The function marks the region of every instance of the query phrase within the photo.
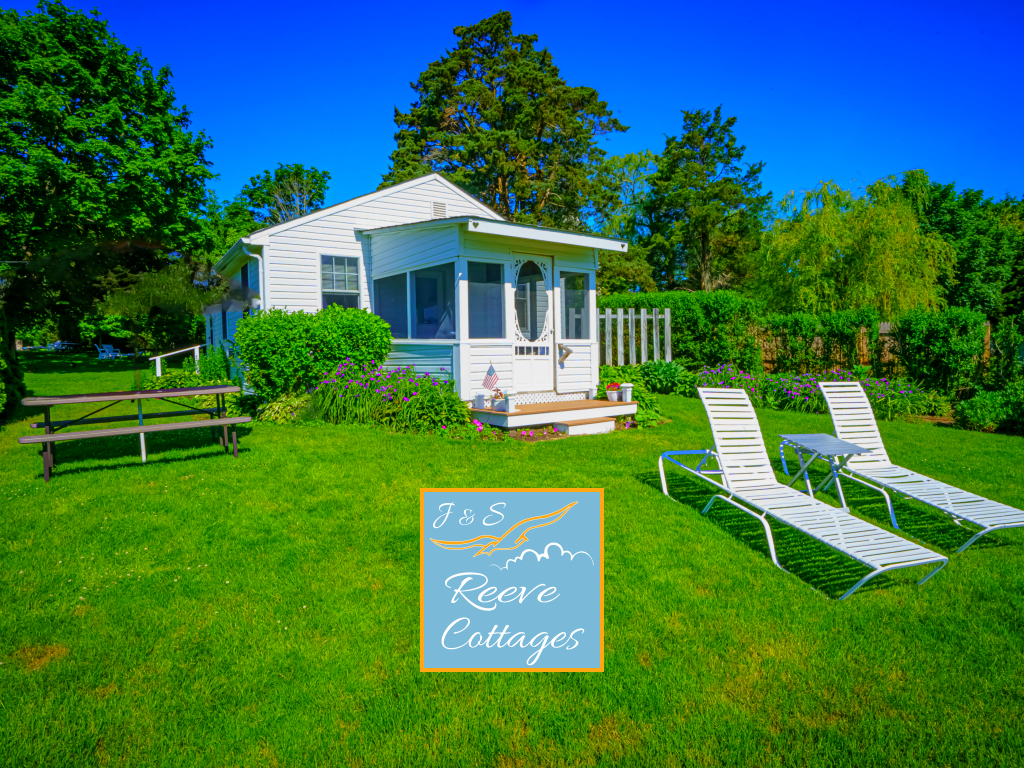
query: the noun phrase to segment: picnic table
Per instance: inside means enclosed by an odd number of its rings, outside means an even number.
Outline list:
[[[19,444],[43,444],[44,480],[48,483],[54,463],[56,442],[135,434],[139,434],[142,462],[147,461],[145,435],[149,433],[201,428],[214,428],[215,439],[228,450],[228,427],[231,427],[231,443],[235,458],[238,457],[236,425],[252,421],[248,416],[226,417],[226,395],[241,392],[240,387],[233,385],[208,386],[68,395],[26,397],[21,401],[24,406],[45,408],[44,420],[30,425],[34,429],[44,429],[44,434],[20,437]],[[67,420],[51,420],[52,406],[107,403],[102,407],[80,418]],[[98,417],[94,416],[120,402],[130,401],[138,403],[137,414]],[[214,408],[198,408],[169,399],[214,394],[216,404]],[[143,400],[163,400],[183,410],[144,413],[142,407]],[[209,415],[209,420],[154,424],[146,424],[145,420],[198,414]],[[73,426],[118,422],[137,421],[134,426],[74,431],[60,431]]]

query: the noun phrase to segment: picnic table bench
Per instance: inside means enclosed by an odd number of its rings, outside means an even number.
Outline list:
[[[228,451],[228,427],[231,427],[231,444],[235,458],[238,457],[236,425],[252,421],[248,416],[226,417],[226,395],[241,392],[240,387],[232,385],[208,386],[69,395],[32,397],[23,398],[22,404],[31,407],[44,407],[45,413],[44,420],[30,425],[34,429],[44,429],[44,434],[20,437],[18,442],[22,444],[43,444],[43,478],[48,483],[55,460],[55,443],[104,437],[139,434],[142,460],[146,461],[145,435],[149,433],[201,428],[213,428],[221,445]],[[87,404],[106,403],[108,404],[80,418],[64,420],[51,420],[51,407],[59,405]],[[125,401],[138,402],[138,414],[95,417],[97,413]],[[169,398],[194,397],[192,396],[215,395],[215,408],[196,408],[186,403],[175,402]],[[59,431],[71,426],[118,422],[137,421],[134,426],[63,432]],[[183,409],[154,413],[143,413],[142,401],[152,399],[161,400]],[[188,415],[209,415],[208,420],[157,424],[146,424],[145,419],[167,418]]]

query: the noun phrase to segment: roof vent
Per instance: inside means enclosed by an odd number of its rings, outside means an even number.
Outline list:
[[[433,201],[431,204],[432,219],[442,219],[447,218],[446,204],[445,202]]]

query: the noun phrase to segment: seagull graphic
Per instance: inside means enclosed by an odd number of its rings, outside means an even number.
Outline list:
[[[464,541],[449,541],[430,539],[439,547],[452,550],[477,548],[478,550],[473,556],[484,554],[489,556],[498,551],[514,550],[529,540],[526,535],[528,531],[553,524],[562,518],[578,502],[573,502],[568,505],[554,512],[544,515],[527,518],[518,522],[501,536],[483,535]],[[512,546],[497,546],[503,542],[512,544]],[[520,531],[517,535],[513,535],[516,531]]]

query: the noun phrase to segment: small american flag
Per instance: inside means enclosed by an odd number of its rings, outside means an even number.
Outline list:
[[[483,382],[483,387],[488,390],[494,389],[498,385],[499,378],[492,364],[488,370]]]

